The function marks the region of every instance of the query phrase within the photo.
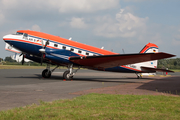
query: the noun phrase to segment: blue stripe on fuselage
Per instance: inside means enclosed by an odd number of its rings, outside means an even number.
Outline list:
[[[37,55],[40,53],[39,50],[40,48],[41,50],[42,46],[29,43],[18,41],[16,41],[6,40],[6,42],[12,45],[13,45],[14,48],[18,49],[23,52],[30,54]]]

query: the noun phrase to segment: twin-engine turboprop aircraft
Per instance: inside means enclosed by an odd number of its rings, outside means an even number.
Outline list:
[[[171,54],[160,52],[158,52],[158,46],[152,43],[148,43],[139,53],[131,54],[120,54],[109,51],[91,46],[76,42],[71,40],[65,39],[60,37],[40,32],[28,30],[19,30],[16,34],[12,34],[4,36],[3,40],[10,45],[13,49],[17,49],[17,51],[21,51],[21,55],[23,55],[22,65],[24,62],[24,58],[37,62],[41,63],[47,63],[47,67],[42,73],[42,77],[47,78],[51,77],[53,71],[60,66],[67,66],[68,70],[64,71],[63,78],[67,80],[72,79],[76,72],[81,68],[86,68],[94,70],[107,71],[115,72],[134,73],[136,74],[138,78],[141,78],[141,73],[155,73],[156,71],[171,72],[173,71],[161,69],[157,69],[157,60],[171,57],[176,56]],[[57,65],[54,69],[50,70],[50,64]],[[78,67],[79,69],[73,70],[74,67]]]

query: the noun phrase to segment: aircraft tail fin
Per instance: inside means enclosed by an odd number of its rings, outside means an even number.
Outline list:
[[[152,43],[147,43],[149,44],[146,44],[142,50],[141,49],[140,53],[154,53],[158,52],[158,46],[157,45]]]
[[[140,53],[154,53],[158,52],[158,46],[157,45],[152,43],[147,43],[149,44],[146,44],[142,50],[141,49]],[[157,66],[158,60],[154,60],[154,61],[143,62],[141,66],[143,66],[153,68],[157,68]]]

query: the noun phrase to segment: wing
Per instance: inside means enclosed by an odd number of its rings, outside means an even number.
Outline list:
[[[16,53],[20,53],[22,52],[14,48],[7,43],[6,42],[5,50],[10,51]]]
[[[158,71],[159,72],[174,72],[174,71],[163,69],[154,68],[146,67],[141,67],[143,71],[154,72]]]
[[[84,66],[94,67],[97,68],[97,67],[108,68],[118,66],[130,64],[142,62],[148,61],[161,59],[166,58],[172,57],[176,55],[169,54],[160,52],[162,53],[150,53],[134,54],[124,54],[120,55],[120,54],[113,55],[109,55],[93,56],[76,57],[71,57],[68,59],[74,63]]]

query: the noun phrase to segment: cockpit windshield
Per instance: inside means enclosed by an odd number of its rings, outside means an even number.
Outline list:
[[[24,33],[24,37],[28,37],[28,34]]]
[[[19,32],[17,32],[16,35],[23,35],[23,33]]]

